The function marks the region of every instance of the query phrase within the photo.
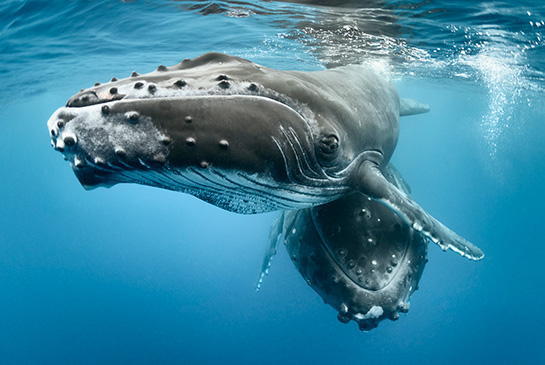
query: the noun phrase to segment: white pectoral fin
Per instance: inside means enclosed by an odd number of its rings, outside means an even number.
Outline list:
[[[262,284],[265,277],[268,273],[272,263],[272,259],[273,259],[277,252],[277,248],[279,244],[283,238],[283,232],[284,212],[282,212],[272,225],[270,229],[268,242],[267,246],[263,260],[261,271],[255,290],[257,293],[260,289]]]
[[[407,223],[411,227],[425,236],[438,245],[444,250],[450,249],[459,254],[473,260],[481,260],[484,256],[483,251],[451,230],[434,218],[421,207],[409,196],[387,181],[378,168],[376,163],[369,161],[364,161],[361,166],[358,174],[359,184],[355,182],[354,187],[371,198],[380,202],[391,209]]]

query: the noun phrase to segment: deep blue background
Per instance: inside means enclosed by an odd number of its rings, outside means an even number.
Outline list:
[[[355,324],[344,325],[301,278],[281,248],[259,294],[254,293],[270,224],[277,214],[244,216],[228,213],[186,195],[134,185],[121,185],[109,189],[83,190],[60,155],[51,149],[45,122],[76,90],[110,78],[128,76],[131,71],[149,72],[159,64],[173,64],[211,50],[236,54],[271,67],[307,70],[323,68],[317,57],[280,27],[284,15],[255,15],[239,18],[221,14],[205,16],[170,2],[70,2],[6,1],[1,10],[2,89],[0,107],[0,305],[0,363],[26,364],[91,363],[417,363],[541,363],[545,357],[545,320],[541,312],[545,302],[544,229],[545,131],[543,82],[509,67],[499,67],[513,60],[490,56],[470,59],[478,77],[457,78],[445,67],[443,78],[404,74],[395,75],[400,94],[431,104],[431,113],[402,119],[401,137],[393,160],[412,187],[415,200],[447,225],[481,247],[488,256],[476,263],[430,245],[429,260],[418,290],[411,300],[411,311],[396,322],[385,322],[370,333],[361,333]],[[281,9],[305,12],[304,6],[280,4]],[[535,51],[544,56],[542,44]],[[428,66],[436,72],[437,62]],[[522,63],[523,71],[533,66]]]

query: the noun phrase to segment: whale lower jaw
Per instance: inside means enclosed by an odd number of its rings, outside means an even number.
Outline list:
[[[289,186],[281,185],[256,175],[250,176],[240,171],[222,171],[211,166],[205,167],[193,167],[178,169],[167,166],[158,167],[142,166],[140,168],[122,169],[111,164],[100,166],[94,165],[89,160],[82,169],[72,165],[74,172],[85,189],[89,190],[99,187],[109,187],[119,183],[135,183],[189,194],[225,210],[241,214],[255,214],[283,210],[297,209],[324,204],[341,196],[346,192],[341,188],[332,188],[326,189],[301,186],[297,185]]]

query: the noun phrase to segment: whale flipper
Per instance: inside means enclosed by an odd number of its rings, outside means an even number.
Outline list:
[[[395,185],[395,186],[409,196],[411,193],[411,188],[410,186],[397,169],[390,161],[387,166],[382,172],[386,179],[391,183]]]
[[[268,273],[272,263],[272,260],[276,254],[279,243],[283,240],[283,233],[284,211],[282,211],[270,228],[268,242],[263,260],[261,271],[255,290],[257,293],[260,289],[262,284],[265,277]]]
[[[465,257],[474,260],[481,260],[484,256],[483,251],[451,230],[429,214],[421,207],[409,196],[388,181],[379,169],[378,165],[375,161],[367,160],[361,164],[358,174],[359,181],[355,187],[357,189],[371,198],[387,206],[403,219],[410,227],[419,232],[441,247],[444,250],[450,249]]]

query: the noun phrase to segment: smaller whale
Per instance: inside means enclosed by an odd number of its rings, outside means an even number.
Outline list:
[[[427,259],[428,240],[409,226],[388,208],[360,193],[356,192],[324,205],[306,209],[284,211],[272,226],[262,271],[258,284],[258,290],[271,265],[271,261],[277,251],[277,245],[283,242],[294,265],[311,288],[321,296],[323,300],[338,312],[338,319],[344,323],[355,321],[363,332],[374,328],[384,319],[396,320],[409,310],[409,298],[418,287]],[[395,168],[390,163],[385,170],[385,175],[392,184],[409,195],[409,188]]]
[[[385,170],[397,144],[399,129],[399,116],[410,111],[400,99],[394,86],[371,69],[356,65],[314,72],[278,71],[240,58],[218,53],[209,53],[171,67],[159,66],[156,71],[142,75],[134,73],[128,78],[95,85],[76,94],[49,119],[48,126],[53,147],[64,155],[84,187],[111,186],[118,183],[138,183],[188,193],[224,209],[239,213],[250,214],[279,210],[302,209],[328,203],[355,193],[360,193],[386,206],[410,227],[428,238],[445,250],[449,248],[470,259],[478,260],[485,256],[480,249],[449,229],[419,206],[413,199],[385,178]]]

